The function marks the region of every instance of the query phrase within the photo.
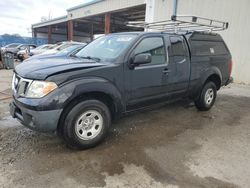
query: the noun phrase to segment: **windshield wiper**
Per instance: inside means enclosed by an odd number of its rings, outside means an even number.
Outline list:
[[[93,60],[97,62],[100,62],[102,60],[100,58],[88,56],[77,56],[84,59],[86,59]]]

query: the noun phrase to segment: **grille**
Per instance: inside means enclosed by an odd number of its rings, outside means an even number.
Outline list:
[[[28,89],[28,88],[32,82],[32,80],[26,79],[25,79],[21,77],[16,74],[13,75],[12,83],[12,87],[13,93],[18,95],[23,96],[25,95]]]

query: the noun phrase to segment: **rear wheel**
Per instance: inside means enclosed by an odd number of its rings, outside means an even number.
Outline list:
[[[108,107],[103,103],[97,100],[87,100],[78,104],[71,109],[67,115],[64,123],[63,130],[63,137],[68,145],[71,147],[81,149],[85,149],[93,147],[97,145],[104,139],[107,134],[111,122],[110,113]]]
[[[212,105],[213,106],[216,99],[217,94],[217,90],[216,86],[214,82],[207,82],[203,87],[199,97],[195,102],[196,107],[200,110],[202,111],[206,111],[210,109],[211,109]]]

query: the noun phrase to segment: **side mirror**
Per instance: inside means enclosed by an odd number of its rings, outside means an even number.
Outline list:
[[[146,64],[151,63],[152,59],[152,57],[150,53],[142,53],[144,54],[139,54],[135,56],[133,61],[132,62],[133,65],[136,66],[140,65],[141,64]]]

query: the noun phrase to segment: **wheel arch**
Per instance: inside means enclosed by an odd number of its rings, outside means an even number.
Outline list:
[[[219,90],[221,86],[222,80],[222,76],[221,72],[218,67],[213,66],[208,69],[204,71],[200,72],[199,81],[194,84],[191,88],[193,89],[191,90],[189,90],[189,98],[193,99],[197,99],[199,96],[202,89],[207,82],[210,81],[214,82],[216,86],[217,90]]]
[[[219,68],[215,66],[213,66],[211,67],[207,70],[201,73],[202,77],[201,75],[201,82],[202,80],[201,85],[202,87],[201,88],[209,81],[210,81],[214,82],[217,88],[217,90],[219,90],[221,86],[222,80],[222,74]]]
[[[220,76],[219,75],[214,73],[215,74],[210,75],[206,80],[204,83],[205,84],[210,81],[214,82],[214,83],[216,86],[217,90],[219,90],[221,86],[221,81],[222,83]]]
[[[120,92],[117,87],[116,87],[110,82],[106,80],[99,78],[87,78],[89,79],[78,80],[68,83],[63,87],[67,87],[66,91],[69,91],[67,99],[61,104],[61,106],[63,110],[60,116],[57,127],[58,128],[62,127],[65,117],[67,114],[73,107],[75,105],[82,101],[90,99],[95,99],[100,101],[104,103],[109,109],[111,113],[111,117],[113,121],[114,120],[120,117],[125,108],[124,102],[123,102],[121,93]]]
[[[199,96],[201,91],[206,83],[210,81],[214,82],[215,86],[216,84],[216,89],[219,90],[221,86],[222,80],[222,75],[220,70],[218,69],[220,68],[215,67],[211,67],[210,69],[205,72],[204,72],[200,74],[204,76],[201,77],[201,82],[200,87],[198,91],[198,96]]]
[[[63,125],[63,123],[67,115],[74,106],[79,103],[83,101],[93,99],[98,100],[102,102],[107,106],[110,111],[112,120],[114,120],[118,118],[120,116],[121,112],[121,107],[120,107],[112,96],[104,92],[98,91],[89,91],[91,92],[86,92],[79,95],[69,101],[65,105],[61,114],[58,122],[57,129],[58,130],[60,131]]]

